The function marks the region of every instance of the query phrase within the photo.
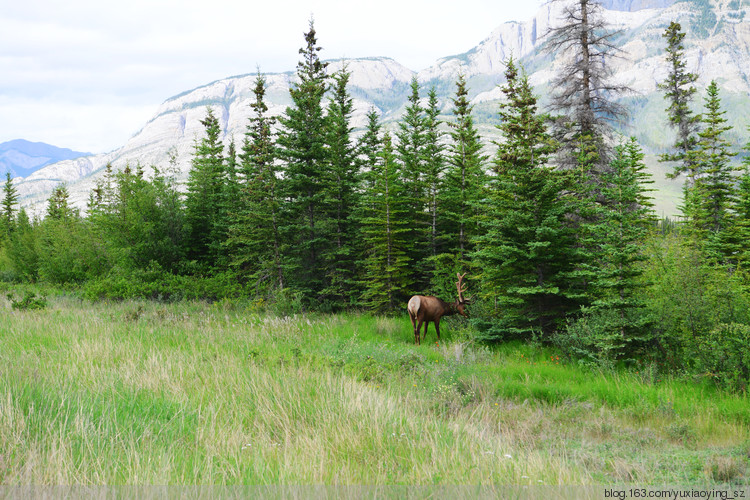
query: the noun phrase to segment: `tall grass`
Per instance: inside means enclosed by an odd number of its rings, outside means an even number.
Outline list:
[[[519,343],[494,349],[476,345],[459,321],[448,323],[443,341],[437,343],[433,331],[425,344],[415,347],[407,319],[358,315],[275,317],[246,311],[228,304],[85,303],[66,297],[51,299],[52,307],[42,311],[15,311],[0,301],[0,481],[9,484],[546,484],[739,482],[746,478],[749,441],[747,399],[678,380],[658,381],[636,374],[591,372],[557,358],[555,353]]]

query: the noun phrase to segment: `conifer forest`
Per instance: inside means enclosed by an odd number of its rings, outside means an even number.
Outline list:
[[[617,99],[628,90],[612,85],[608,62],[618,52],[594,2],[579,2],[562,24],[548,34],[546,51],[571,62],[562,67],[543,107],[520,61],[507,59],[492,142],[480,136],[473,120],[467,80],[459,75],[451,101],[452,118],[442,121],[436,91],[413,79],[408,105],[395,126],[385,126],[376,110],[369,111],[366,129],[355,131],[351,124],[353,105],[346,68],[329,75],[312,20],[302,45],[289,107],[279,117],[268,114],[266,78],[258,70],[251,116],[243,138],[225,145],[215,110],[206,107],[203,135],[196,141],[187,183],[178,183],[173,164],[110,168],[90,193],[86,209],[73,208],[64,183],[53,190],[43,217],[31,216],[21,206],[9,173],[3,187],[0,220],[0,280],[5,291],[31,284],[63,290],[93,302],[141,299],[170,303],[185,300],[242,301],[280,316],[353,312],[397,317],[407,325],[406,304],[412,294],[434,295],[450,302],[457,298],[456,275],[465,273],[469,318],[453,324],[469,324],[473,341],[490,345],[514,341],[539,343],[577,363],[637,370],[654,365],[662,373],[692,377],[733,393],[746,393],[750,376],[750,160],[750,145],[729,143],[720,84],[699,88],[685,60],[681,25],[673,22],[664,33],[663,125],[673,130],[676,141],[660,159],[684,185],[677,218],[657,218],[652,205],[653,184],[640,144],[617,131],[629,112]],[[11,301],[20,308],[44,301],[30,292]]]

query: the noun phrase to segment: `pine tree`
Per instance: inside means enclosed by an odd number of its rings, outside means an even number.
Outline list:
[[[251,106],[254,113],[248,123],[240,157],[240,169],[242,181],[238,207],[231,224],[228,243],[232,253],[232,264],[244,274],[246,279],[255,281],[256,294],[260,294],[261,288],[283,288],[285,283],[282,262],[282,248],[279,183],[277,172],[273,126],[276,118],[268,116],[268,108],[265,102],[265,96],[267,89],[266,78],[258,72],[255,82],[254,93],[255,99]]]
[[[185,204],[186,248],[188,258],[210,266],[215,265],[222,254],[221,247],[225,240],[222,201],[225,183],[224,148],[220,140],[221,127],[210,106],[205,119],[201,121],[205,128],[206,136],[195,144],[193,160],[187,183],[187,192]]]
[[[469,256],[473,250],[474,239],[479,235],[478,225],[478,209],[486,179],[483,168],[488,156],[482,154],[482,144],[479,134],[474,125],[472,115],[473,106],[469,102],[466,82],[463,75],[458,75],[456,96],[452,99],[454,122],[449,124],[451,140],[447,161],[448,165],[445,174],[442,201],[445,223],[442,227],[446,237],[445,244],[445,253],[458,256],[458,266],[464,269],[469,267]]]
[[[297,67],[297,82],[289,89],[293,103],[279,120],[282,126],[278,139],[280,154],[285,164],[283,174],[283,195],[287,200],[284,206],[287,218],[285,237],[291,242],[287,256],[288,275],[296,287],[308,301],[320,299],[327,283],[324,254],[331,240],[332,232],[327,216],[326,203],[328,189],[327,180],[326,124],[323,114],[322,100],[328,86],[325,70],[327,64],[320,61],[318,53],[321,49],[318,45],[313,20],[305,37],[306,45],[298,51],[303,56]]]
[[[426,203],[427,197],[425,155],[426,127],[425,111],[420,103],[419,86],[418,80],[414,76],[411,82],[411,92],[405,112],[398,125],[397,140],[398,158],[401,164],[400,168],[409,210],[406,215],[409,219],[409,247],[408,252],[409,258],[414,264],[411,279],[417,289],[424,290],[428,285],[430,276],[422,271],[425,259],[429,256],[429,245],[428,218],[426,210]]]
[[[353,294],[355,273],[354,235],[353,218],[358,202],[358,166],[356,149],[351,139],[352,129],[350,123],[353,110],[353,101],[347,89],[350,73],[345,68],[333,75],[334,83],[326,117],[326,139],[328,163],[327,176],[328,189],[326,203],[329,212],[328,216],[333,226],[333,247],[325,256],[325,266],[330,284],[324,294],[337,303],[355,302],[355,298]]]
[[[685,35],[681,30],[681,24],[672,21],[662,36],[667,40],[666,57],[669,68],[669,73],[665,81],[659,84],[658,88],[664,91],[669,104],[666,110],[670,125],[677,130],[677,137],[674,146],[676,152],[661,155],[660,162],[679,162],[668,177],[674,178],[683,173],[687,175],[687,183],[691,187],[695,179],[695,172],[694,159],[692,154],[697,144],[697,132],[699,127],[700,115],[694,115],[690,107],[691,101],[697,89],[693,85],[698,78],[697,74],[687,72],[685,59],[683,42]]]
[[[567,208],[562,195],[566,187],[564,175],[545,165],[556,148],[546,129],[544,116],[537,112],[537,100],[532,92],[525,74],[521,76],[512,58],[505,69],[506,84],[501,88],[508,100],[500,105],[500,122],[498,126],[504,141],[499,142],[484,203],[475,258],[486,298],[494,300],[500,317],[487,335],[495,338],[526,337],[533,332],[547,334],[551,332],[571,306],[571,302],[566,296],[565,272],[569,270],[573,240],[566,220]]]
[[[363,194],[363,206],[368,207],[367,215],[361,219],[361,234],[366,250],[364,261],[364,272],[362,302],[370,309],[376,311],[392,311],[402,305],[407,296],[410,283],[409,272],[409,258],[407,254],[409,223],[408,215],[409,206],[404,196],[404,187],[394,153],[390,135],[386,132],[382,140],[383,146],[376,162],[370,165],[371,177],[372,182]],[[371,125],[374,130],[377,124]]]

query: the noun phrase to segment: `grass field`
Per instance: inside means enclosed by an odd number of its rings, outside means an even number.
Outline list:
[[[446,323],[443,341],[437,344],[433,329],[424,345],[415,348],[408,319],[357,315],[274,317],[223,303],[89,303],[61,295],[43,311],[12,311],[8,302],[0,298],[0,484],[455,484],[674,484],[684,485],[747,484],[750,447],[750,405],[746,396],[731,395],[689,381],[661,380],[651,372],[599,372],[582,368],[551,351],[520,343],[490,348],[474,344],[464,322]]]

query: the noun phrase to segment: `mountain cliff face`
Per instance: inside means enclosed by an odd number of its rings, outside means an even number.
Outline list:
[[[686,52],[689,70],[701,75],[697,85],[701,93],[711,79],[718,79],[731,124],[744,133],[750,93],[750,23],[742,21],[750,9],[747,0],[603,0],[604,14],[614,29],[622,30],[616,41],[627,56],[613,63],[614,79],[635,89],[635,94],[625,97],[628,107],[634,111],[630,126],[623,133],[636,135],[648,150],[657,151],[672,143],[663,113],[664,101],[655,86],[666,77],[662,33],[671,20],[679,21],[687,33]],[[391,59],[379,57],[330,62],[329,72],[336,71],[345,64],[351,73],[350,90],[355,101],[354,128],[364,127],[366,111],[375,107],[388,127],[399,118],[406,102],[411,78],[415,75],[425,87],[435,85],[444,105],[445,119],[450,120],[450,102],[457,74],[462,73],[468,78],[480,128],[488,137],[494,134],[493,120],[500,94],[497,85],[502,82],[503,64],[511,55],[525,66],[538,94],[544,95],[559,62],[539,50],[549,25],[555,22],[563,5],[559,2],[551,2],[542,6],[533,18],[522,22],[509,22],[500,26],[474,48],[466,53],[441,59],[430,67],[416,73]],[[200,122],[205,116],[207,106],[211,106],[222,124],[225,144],[233,140],[240,145],[250,116],[254,73],[217,81],[166,100],[153,118],[122,147],[110,153],[56,163],[31,174],[17,184],[22,203],[40,211],[51,189],[60,181],[68,182],[73,203],[84,208],[90,190],[108,163],[120,169],[127,163],[166,166],[173,157],[179,170],[178,178],[186,179],[195,142],[204,134]],[[267,98],[271,114],[281,114],[291,102],[288,91],[294,77],[293,72],[266,75],[269,87]]]

